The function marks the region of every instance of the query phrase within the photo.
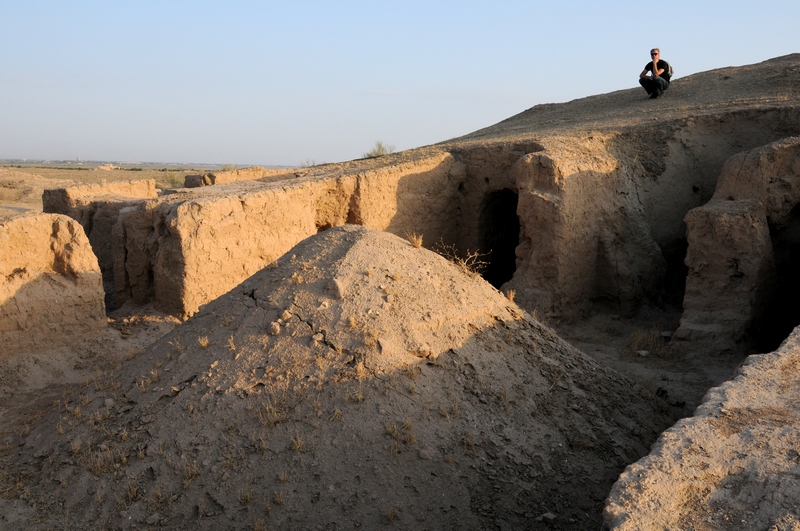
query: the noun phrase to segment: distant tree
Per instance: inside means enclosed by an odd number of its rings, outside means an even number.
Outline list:
[[[378,140],[372,150],[371,150],[363,154],[364,158],[373,158],[378,157],[389,154],[394,152],[395,146],[390,144],[384,144],[382,141]]]

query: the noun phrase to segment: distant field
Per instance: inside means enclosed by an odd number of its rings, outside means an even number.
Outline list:
[[[50,165],[0,164],[0,216],[6,215],[21,211],[42,209],[41,197],[44,189],[62,187],[80,184],[146,179],[155,179],[158,188],[171,188],[182,187],[187,174],[203,173],[213,168],[167,168],[149,167],[123,168],[115,167],[111,169],[108,165],[98,166],[88,165],[84,166]]]

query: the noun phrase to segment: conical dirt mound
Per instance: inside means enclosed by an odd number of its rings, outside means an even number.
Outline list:
[[[634,384],[572,348],[485,282],[433,253],[391,235],[354,226],[334,228],[302,242],[283,258],[214,302],[124,366],[117,376],[92,382],[52,407],[3,454],[3,487],[5,512],[9,528],[196,529],[376,529],[388,523],[403,529],[598,529],[604,496],[623,467],[646,453],[648,445],[670,421]]]

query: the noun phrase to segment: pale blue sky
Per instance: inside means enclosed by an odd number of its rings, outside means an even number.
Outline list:
[[[288,2],[70,1],[0,0],[0,158],[64,159],[297,165],[305,161],[330,162],[359,158],[379,138],[401,150],[442,141],[485,127],[540,103],[557,102],[634,87],[652,46],[659,46],[678,77],[715,68],[748,64],[800,51],[800,4],[797,0],[616,2],[540,1],[300,1]]]

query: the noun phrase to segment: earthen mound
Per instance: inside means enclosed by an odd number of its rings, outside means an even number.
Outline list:
[[[7,522],[30,530],[68,522],[75,526],[123,529],[152,525],[170,529],[373,529],[386,522],[417,529],[555,528],[580,530],[599,527],[604,496],[624,465],[642,456],[669,419],[650,393],[577,351],[486,283],[436,254],[388,234],[346,224],[306,239],[276,262],[215,301],[124,366],[118,378],[96,380],[44,413],[41,421],[7,444],[16,451],[2,455],[3,487],[20,496],[17,501],[3,501]]]

